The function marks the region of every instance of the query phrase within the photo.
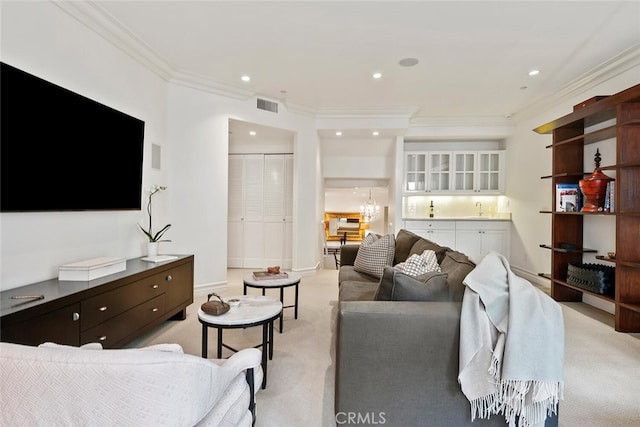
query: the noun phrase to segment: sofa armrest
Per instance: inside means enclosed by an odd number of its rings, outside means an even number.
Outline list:
[[[349,265],[353,266],[357,255],[358,250],[360,246],[353,244],[348,244],[346,245],[342,245],[340,251],[340,265]]]

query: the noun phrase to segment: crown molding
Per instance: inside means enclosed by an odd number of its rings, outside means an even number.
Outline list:
[[[200,90],[235,99],[244,101],[257,95],[254,91],[218,82],[204,76],[182,70],[177,70],[169,81],[175,84]]]
[[[516,114],[517,119],[521,119],[530,118],[542,113],[556,105],[570,101],[572,97],[585,92],[635,67],[640,67],[640,42],[634,46],[628,49],[590,70],[571,82],[561,90],[557,91],[552,95],[539,100],[531,104],[523,110]]]
[[[401,119],[410,120],[417,110],[413,108],[371,108],[349,109],[321,109],[316,110],[316,117],[319,119],[369,119],[373,118],[386,119]]]
[[[53,4],[133,58],[166,81],[170,81],[176,71],[170,64],[165,61],[151,48],[143,42],[116,19],[96,3],[92,1],[52,1]]]

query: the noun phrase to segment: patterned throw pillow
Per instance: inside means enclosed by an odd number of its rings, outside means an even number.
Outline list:
[[[368,274],[377,278],[381,277],[385,266],[391,266],[393,261],[395,250],[395,238],[393,234],[389,234],[379,238],[370,232],[361,243],[354,262],[354,270],[363,273]]]
[[[415,254],[411,255],[402,265],[400,271],[410,276],[415,277],[428,272],[440,272],[441,270],[437,260],[435,251],[431,250],[425,250],[421,255]],[[400,264],[395,267],[398,268]]]

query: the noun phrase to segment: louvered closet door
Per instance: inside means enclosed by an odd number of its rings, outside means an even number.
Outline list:
[[[265,248],[264,252],[266,266],[273,266],[278,265],[284,268],[291,268],[291,242],[292,194],[292,155],[265,155],[264,182],[264,216]]]
[[[233,268],[261,268],[264,262],[263,191],[263,176],[264,166],[263,155],[229,155],[229,162],[228,228],[227,251],[227,266]]]
[[[243,208],[243,188],[244,184],[243,173],[243,167],[244,161],[243,156],[235,155],[229,155],[228,202],[228,223],[227,246],[227,268],[243,268],[243,243],[244,239]]]
[[[244,159],[243,172],[244,180],[243,195],[244,215],[243,254],[243,268],[261,268],[264,264],[264,201],[263,197],[264,173],[264,155],[246,155]]]

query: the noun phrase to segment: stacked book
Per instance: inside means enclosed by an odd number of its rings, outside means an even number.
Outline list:
[[[272,280],[283,279],[288,278],[288,274],[286,272],[272,273],[265,271],[256,271],[258,272],[253,272],[253,278],[258,281],[263,280]]]

